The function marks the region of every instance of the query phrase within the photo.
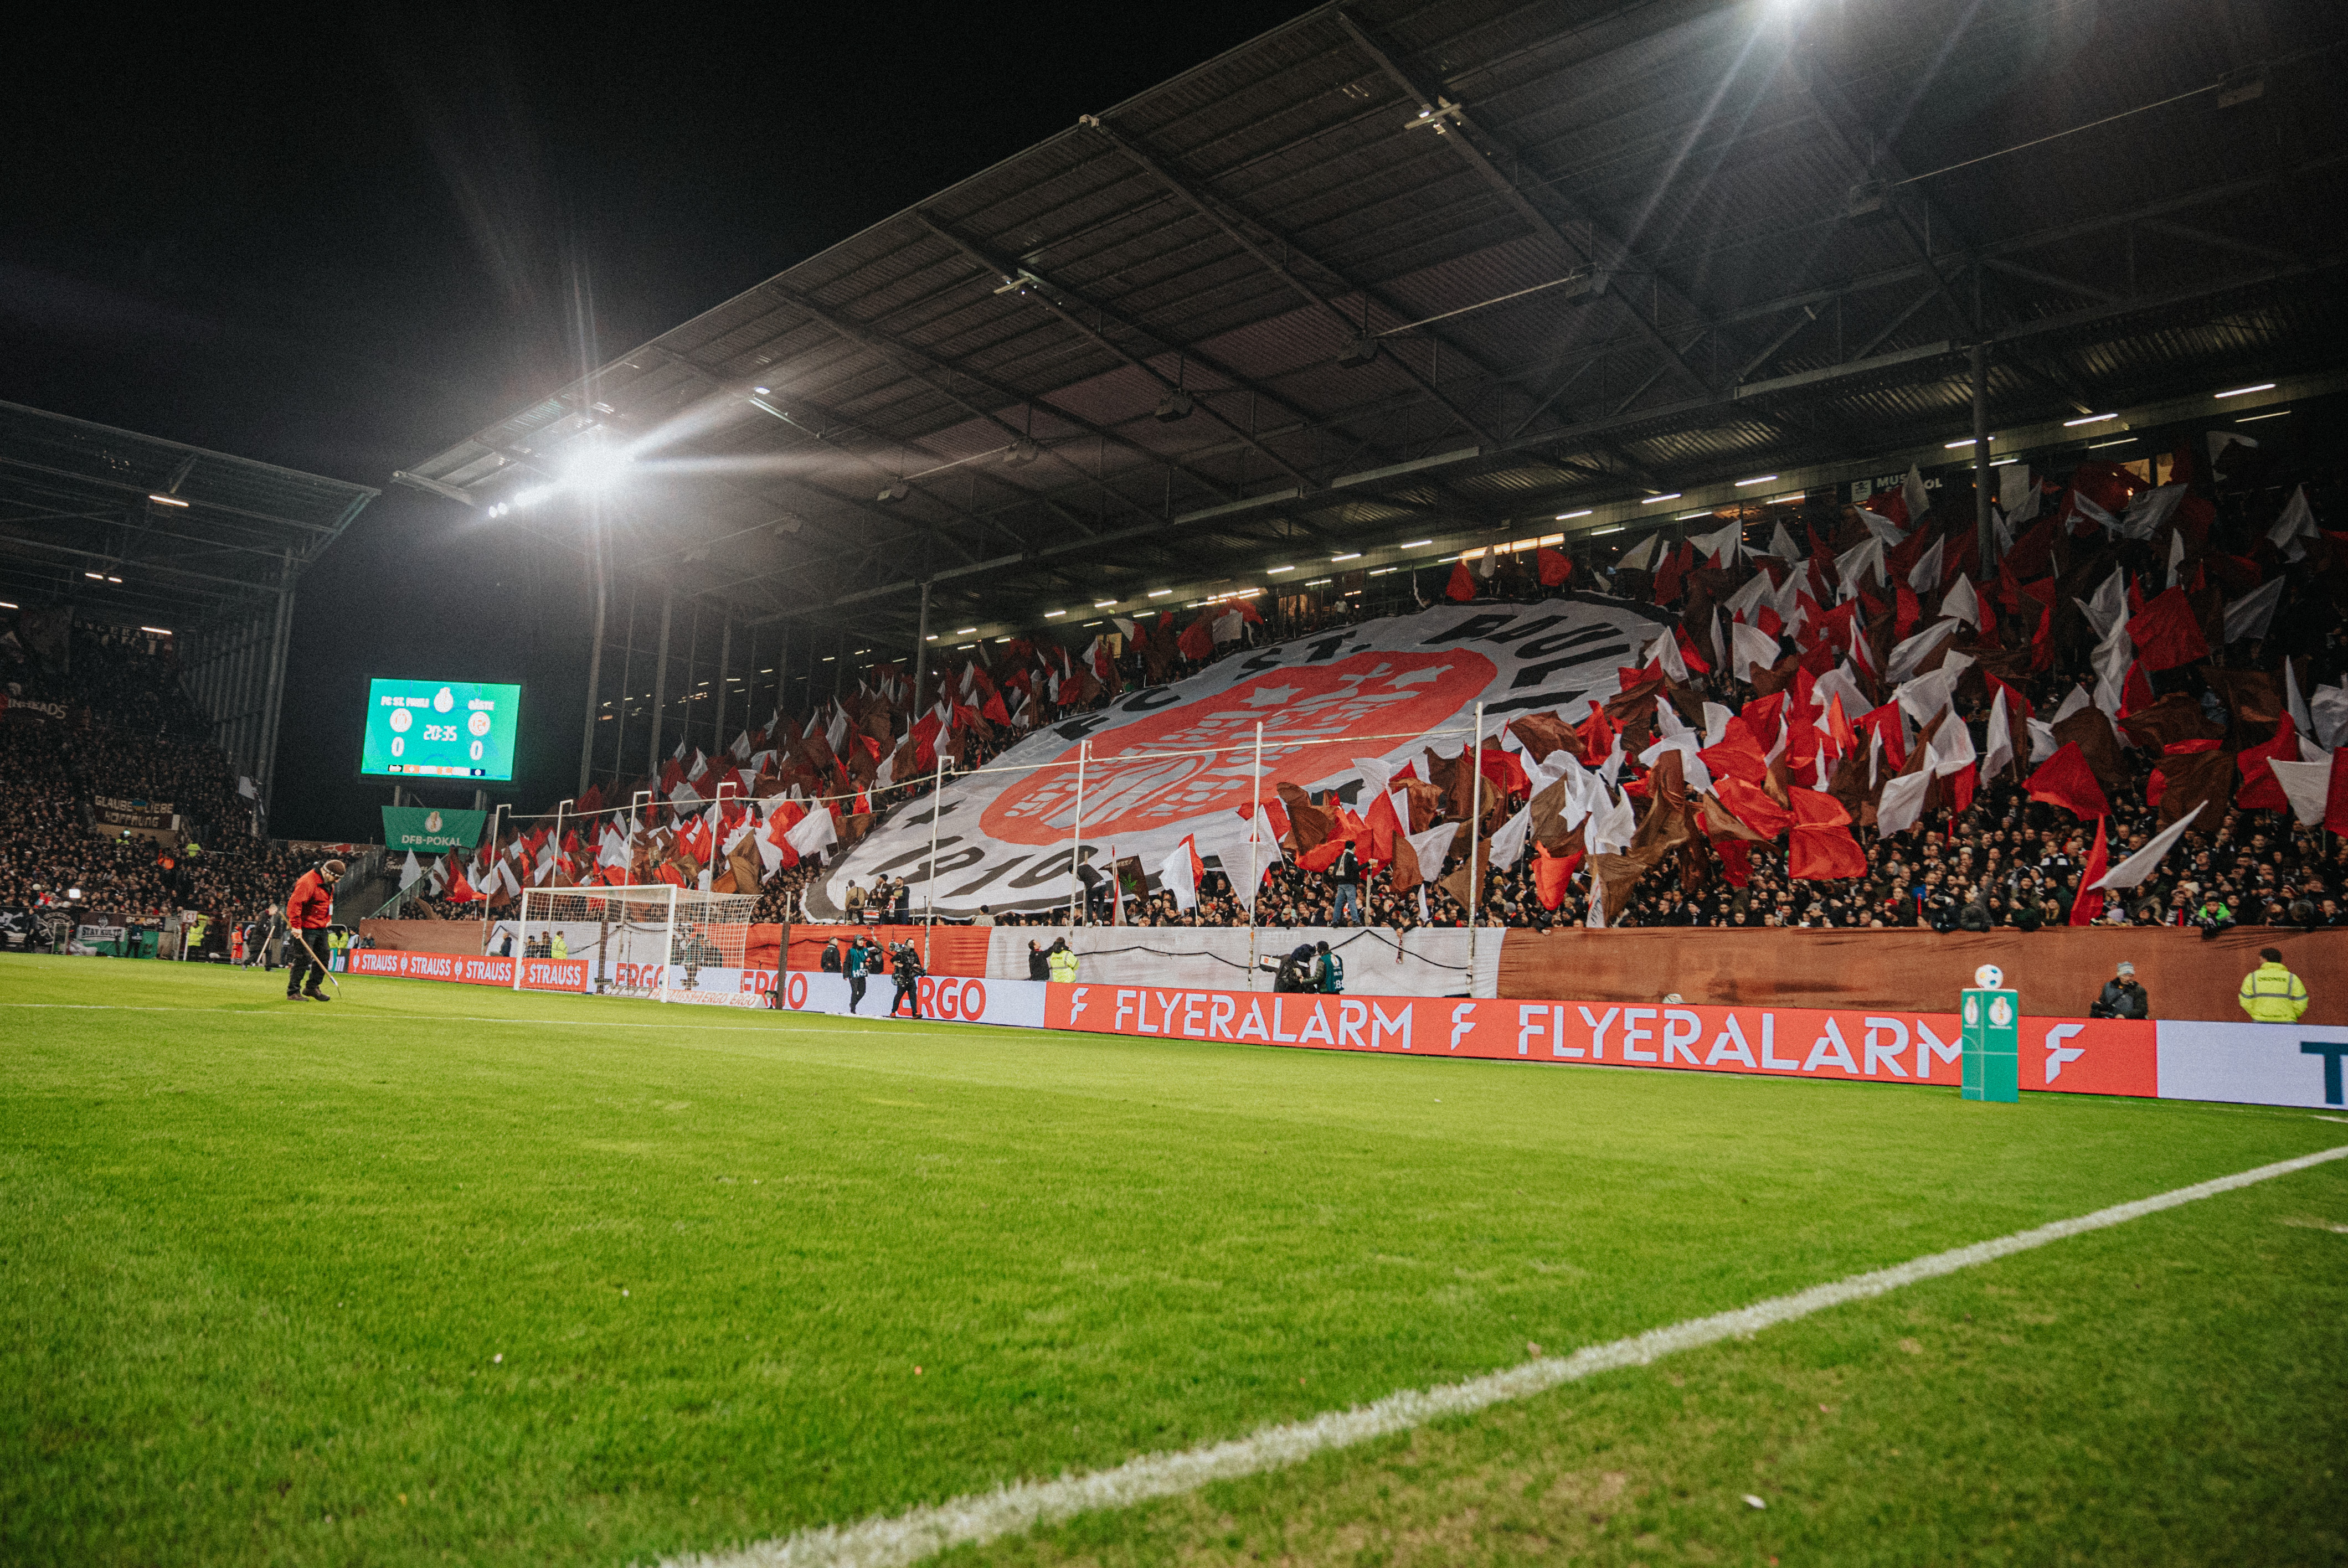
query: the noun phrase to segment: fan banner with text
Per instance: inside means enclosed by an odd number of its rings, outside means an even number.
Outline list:
[[[1224,660],[1183,681],[1117,695],[1099,709],[1038,730],[975,774],[948,783],[937,815],[935,894],[926,887],[932,847],[932,802],[914,802],[858,845],[809,894],[814,917],[836,917],[851,879],[867,887],[880,874],[911,882],[916,907],[946,916],[1048,908],[1068,901],[1079,795],[1079,750],[1090,742],[1082,767],[1082,860],[1107,866],[1110,850],[1154,867],[1188,835],[1201,856],[1219,855],[1227,872],[1244,875],[1248,811],[1258,788],[1251,747],[1259,722],[1264,730],[1261,799],[1276,804],[1275,782],[1323,790],[1362,778],[1355,758],[1425,766],[1423,751],[1459,756],[1476,702],[1485,702],[1488,744],[1508,721],[1617,693],[1620,670],[1658,634],[1660,612],[1624,600],[1582,598],[1522,605],[1448,606],[1309,636]]]

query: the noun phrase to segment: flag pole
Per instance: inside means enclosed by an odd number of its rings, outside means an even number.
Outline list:
[[[938,844],[945,755],[942,748],[938,754],[932,796],[931,840],[927,866],[927,886],[925,890],[925,927],[922,959],[923,970],[930,966],[932,938],[934,928],[935,866]]]
[[[1480,892],[1479,862],[1477,856],[1477,838],[1480,828],[1481,733],[1485,705],[1479,699],[1474,709],[1474,728],[1467,755],[1474,770],[1471,778],[1471,814],[1468,825],[1468,852],[1470,878],[1468,918],[1469,938],[1469,993],[1472,998],[1477,976],[1478,928],[1480,924]]]
[[[1071,863],[1069,887],[1070,903],[1069,922],[1072,928],[1081,923],[1078,919],[1077,890],[1079,884],[1077,876],[1082,841],[1081,829],[1086,769],[1089,748],[1089,736],[1080,741],[1074,818],[1072,822]]]
[[[1248,973],[1251,990],[1257,962],[1254,904],[1261,896],[1258,876],[1259,851],[1257,825],[1262,816],[1261,794],[1262,773],[1263,726],[1261,719],[1255,723],[1253,766],[1251,772],[1251,801],[1248,839],[1250,847],[1249,865],[1250,894],[1246,903],[1248,917]]]

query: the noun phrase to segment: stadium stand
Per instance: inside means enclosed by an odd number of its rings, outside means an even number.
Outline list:
[[[224,754],[211,742],[211,722],[183,691],[172,640],[118,627],[43,622],[37,615],[0,637],[0,906],[36,911],[68,907],[136,924],[159,924],[176,911],[191,911],[226,927],[263,917],[303,866],[292,853],[252,837],[252,810]],[[149,831],[108,825],[108,807],[146,823],[179,824]]]
[[[2195,441],[2127,466],[2087,461],[2034,481],[1996,571],[1971,567],[1972,497],[1958,486],[1912,521],[1898,489],[1841,505],[1812,497],[1753,518],[1709,559],[1659,535],[1591,561],[1609,594],[1678,610],[1684,671],[1624,671],[1625,696],[1605,702],[1609,728],[1630,737],[1622,777],[1643,821],[1641,846],[1609,866],[1607,926],[1984,930],[2088,924],[2315,927],[2348,924],[2348,844],[2293,810],[2260,759],[2320,760],[2341,740],[2348,539],[2321,527],[2333,510],[2329,476],[2271,471],[2242,446],[2196,456]],[[675,754],[662,775],[627,785],[669,804],[642,812],[620,857],[589,842],[631,815],[585,799],[558,842],[551,819],[526,820],[465,864],[438,865],[411,904],[460,918],[479,907],[447,894],[494,883],[493,908],[526,885],[581,879],[759,886],[761,920],[793,919],[815,861],[769,842],[764,867],[724,848],[747,822],[766,843],[829,804],[838,851],[926,794],[941,747],[958,771],[981,766],[1033,731],[1247,651],[1361,616],[1343,601],[1296,622],[1210,604],[1184,626],[1167,614],[1077,651],[1040,637],[1014,641],[989,661],[937,660],[927,690],[952,693],[930,717],[908,720],[906,670],[878,665],[853,694],[742,733],[720,757]],[[1818,682],[1832,671],[1867,696],[1831,764],[1830,794],[1858,825],[1850,860],[1804,865],[1769,806],[1691,799],[1684,825],[1653,826],[1653,775],[1637,761],[1662,699],[1700,725],[1707,702],[1753,721],[1764,751],[1785,731],[1802,776],[1779,761],[1756,777],[1777,807],[1816,778],[1808,737],[1830,728]],[[1865,747],[1900,687],[1880,672],[1895,645],[1971,598],[1990,607],[1916,664],[1921,676],[1963,654],[1949,707],[1971,744],[1940,749],[1975,759],[1930,784],[1912,825],[1886,833],[1878,819],[1888,783],[1925,764],[1930,713],[1888,727],[1891,754],[1869,764]],[[1577,856],[1578,833],[1493,872],[1479,892],[1481,923],[1519,928],[1588,924],[1601,879]],[[2188,785],[2213,802],[2149,876],[2130,889],[2083,895],[2102,815],[2041,771],[2057,750],[2085,758],[2107,810],[2104,864],[2116,866],[2178,816]],[[1365,921],[1397,930],[1466,924],[1461,852],[1400,887],[1391,864],[1364,868]],[[1300,865],[1324,839],[1290,825],[1255,917],[1266,927],[1340,924],[1330,872]],[[1468,606],[1583,594],[1529,550],[1454,569],[1447,597]],[[1138,926],[1238,926],[1249,919],[1225,873],[1210,871],[1189,911],[1164,889],[1128,902],[1118,917]],[[2099,711],[2097,590],[2130,603],[2138,636],[2103,693],[2117,727]],[[1595,767],[1607,742],[1566,732],[1586,702],[1545,731],[1519,723],[1511,743],[1538,760],[1561,743]],[[1733,680],[1719,645],[1730,627],[1760,635],[1774,657]],[[2001,692],[2016,760],[1985,779]],[[1331,810],[1326,845],[1346,837],[1377,862],[1359,819]],[[1002,924],[1066,925],[1066,906],[997,915]],[[1497,788],[1486,803],[1486,833],[1526,801]],[[1790,626],[1765,605],[1795,602],[1807,619]],[[2150,529],[2121,522],[2165,507]],[[1447,796],[1434,820],[1467,815]]]

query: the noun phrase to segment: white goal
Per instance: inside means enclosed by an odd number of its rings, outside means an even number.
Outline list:
[[[643,887],[524,888],[512,925],[515,989],[583,989],[587,994],[754,1007],[769,1006],[774,971],[749,968],[746,951],[757,895],[712,894],[660,884]]]

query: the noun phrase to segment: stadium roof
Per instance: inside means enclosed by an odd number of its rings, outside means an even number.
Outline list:
[[[2137,404],[2191,407],[2220,388],[2338,370],[2348,116],[2326,70],[2341,28],[2325,5],[2183,0],[2116,8],[2061,0],[1775,0],[1768,4],[1350,0],[1318,8],[836,244],[396,477],[488,509],[546,507],[545,527],[576,528],[567,499],[600,485],[621,574],[723,600],[747,619],[787,616],[887,637],[911,628],[922,579],[935,585],[932,627],[1031,625],[1178,583],[1262,582],[1269,564],[1385,551],[1434,536],[1478,543],[1586,508],[1591,528],[1640,502],[1768,470],[1879,456],[1969,436],[1972,345],[1988,345],[1989,405],[2000,428],[2062,422]]]
[[[0,402],[0,598],[26,606],[69,600],[89,618],[179,630],[243,618],[268,607],[379,492],[376,489]]]

